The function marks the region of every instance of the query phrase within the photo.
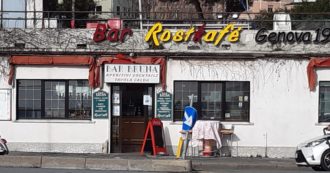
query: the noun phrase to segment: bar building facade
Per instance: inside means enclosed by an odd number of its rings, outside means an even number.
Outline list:
[[[160,42],[158,47],[151,36],[148,41],[148,30],[133,30],[124,38],[123,42],[105,40],[94,42],[95,29],[6,29],[0,31],[1,62],[0,71],[1,112],[0,135],[7,139],[10,151],[91,153],[139,152],[147,121],[152,118],[160,117],[164,125],[165,142],[169,153],[175,153],[180,135],[184,106],[189,105],[189,96],[194,94],[193,105],[198,111],[198,119],[202,121],[218,121],[223,125],[233,125],[234,133],[230,147],[232,156],[294,157],[295,148],[297,144],[313,137],[322,135],[322,130],[329,122],[329,105],[330,70],[327,66],[330,43],[302,42],[295,40],[290,43],[281,40],[273,44],[270,36],[262,43],[256,39],[258,31],[242,29],[232,35],[234,28],[216,46],[212,40],[212,32],[207,30],[198,42],[193,42],[194,34],[186,41],[175,41],[175,31],[171,31],[172,37],[157,35]],[[168,104],[161,109],[160,100],[165,90]],[[311,40],[315,39],[317,33],[310,30]],[[224,149],[229,145],[227,138],[223,138]],[[264,31],[267,35],[273,31]]]

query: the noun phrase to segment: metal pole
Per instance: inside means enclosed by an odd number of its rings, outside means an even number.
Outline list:
[[[1,21],[0,26],[1,30],[3,28],[3,9],[4,11],[3,6],[3,0],[1,0],[1,10],[2,12],[0,13],[1,17]]]
[[[70,24],[72,29],[73,28],[75,27],[75,0],[72,0],[72,5],[71,3],[72,7],[72,19]]]
[[[35,29],[36,27],[36,2],[35,1],[37,0],[32,1],[34,2],[33,7],[34,5],[33,9],[34,7],[33,11],[34,9],[34,15],[33,18],[34,16],[33,24]]]
[[[72,5],[71,3],[72,7],[72,20],[76,19],[75,18],[75,0],[72,0]]]
[[[143,25],[142,18],[143,20],[142,11],[142,4],[141,0],[139,0],[139,12],[140,26],[141,31],[143,29]]]
[[[111,114],[112,115],[110,111],[109,111],[108,112],[108,121],[109,125],[108,130],[109,135],[108,136],[108,154],[112,153],[111,152],[111,148],[112,136],[112,132],[111,134],[112,130],[112,118]],[[111,85],[108,89],[109,93],[109,97],[112,93],[111,92],[111,87],[112,87]],[[110,110],[110,102],[109,100],[108,109],[108,110]]]
[[[185,159],[186,159],[186,157],[189,141],[189,131],[185,131],[184,135],[185,135],[184,145],[182,158]],[[190,100],[190,106],[194,105],[193,104],[194,94],[190,95],[192,96],[188,96]]]
[[[249,7],[248,0],[246,0],[246,11],[250,10],[249,9]]]

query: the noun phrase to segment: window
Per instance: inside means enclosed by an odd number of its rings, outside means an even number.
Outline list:
[[[120,15],[121,15],[120,10],[120,6],[117,6],[117,11],[116,9],[117,13],[115,14]]]
[[[95,9],[97,13],[97,14],[101,14],[102,10],[102,6],[96,6]]]
[[[92,94],[88,84],[88,80],[17,80],[17,119],[66,119],[91,120],[91,104]]]
[[[328,80],[327,82],[323,81],[319,83],[320,88],[319,95],[319,122],[330,122],[330,83]]]
[[[1,24],[3,28],[25,28],[26,14],[26,0],[3,0],[2,3],[2,10],[6,12],[3,13]],[[15,11],[13,12],[8,12],[10,11]]]
[[[231,121],[249,121],[250,93],[250,83],[246,81],[226,81],[222,82],[190,81],[174,81],[174,121],[181,121],[183,116],[184,107],[191,105],[197,109],[198,113],[198,119],[210,120]],[[192,101],[191,99],[193,95]]]
[[[267,11],[270,13],[274,12],[273,11],[273,5],[268,5],[268,7]]]

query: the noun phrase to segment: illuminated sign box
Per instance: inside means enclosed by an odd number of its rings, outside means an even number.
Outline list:
[[[159,65],[137,64],[105,64],[104,73],[104,79],[106,83],[150,83],[155,84],[160,83],[160,67]]]

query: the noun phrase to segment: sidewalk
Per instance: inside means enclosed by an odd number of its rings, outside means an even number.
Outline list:
[[[139,153],[114,153],[109,155],[107,154],[80,154],[58,153],[39,153],[17,152],[10,152],[10,155],[0,155],[0,167],[21,167],[44,168],[72,169],[82,169],[105,170],[135,171],[149,171],[172,172],[191,172],[192,170],[191,160],[177,160],[172,156],[157,156],[157,157],[150,155],[139,155]]]
[[[261,169],[274,170],[278,169],[289,170],[294,170],[298,169],[298,168],[295,163],[294,159],[283,158],[279,159],[267,158],[253,158],[231,157],[218,157],[216,158],[196,158],[192,159],[193,170],[203,170],[208,169],[212,167],[214,168],[225,169]]]
[[[22,167],[45,168],[81,169],[108,170],[137,171],[149,171],[172,172],[190,172],[193,170],[204,170],[209,167],[229,168],[257,168],[264,169],[262,168],[279,169],[296,169],[297,167],[295,164],[294,159],[280,159],[258,158],[239,158],[219,157],[209,158],[197,157],[186,160],[177,159],[173,156],[156,156],[146,155],[142,156],[137,153],[114,153],[109,155],[107,154],[78,154],[56,153],[36,153],[12,152],[8,155],[0,155],[0,167]]]

